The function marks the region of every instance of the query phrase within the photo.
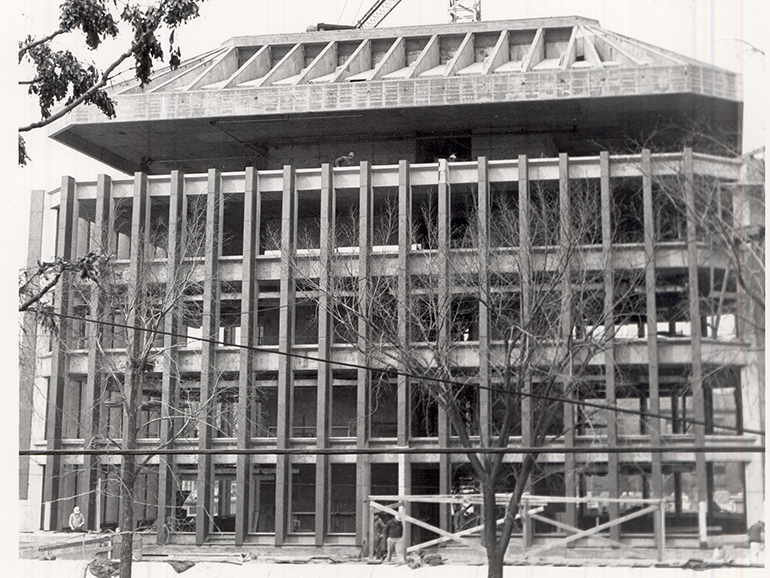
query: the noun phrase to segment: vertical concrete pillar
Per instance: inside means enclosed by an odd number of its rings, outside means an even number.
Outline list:
[[[652,185],[652,167],[651,154],[648,149],[643,149],[642,154],[644,235],[645,259],[646,263],[645,276],[648,364],[649,396],[648,411],[654,415],[660,415],[659,378],[659,364],[657,330],[656,289],[655,235],[654,204]],[[652,498],[663,498],[662,462],[660,453],[651,453],[651,478]],[[647,428],[651,445],[660,447],[660,418],[647,417]],[[656,536],[660,535],[659,516],[655,516],[654,520]]]
[[[181,332],[181,300],[175,298],[175,302],[167,311],[163,324],[164,362],[161,385],[160,440],[164,447],[173,448],[176,434],[174,420],[179,380],[178,367],[178,348],[180,338],[175,335]],[[173,283],[177,279],[183,255],[181,242],[183,217],[184,175],[178,171],[172,171],[170,176],[169,192],[167,255],[166,274],[168,283]],[[156,539],[159,544],[166,544],[168,537],[168,527],[176,513],[176,496],[177,488],[174,457],[170,455],[159,455],[157,528]],[[169,289],[178,295],[174,289]]]
[[[83,412],[82,435],[86,446],[90,445],[90,441],[99,434],[99,410],[97,401],[100,397],[104,378],[101,365],[102,361],[99,346],[103,332],[100,323],[106,320],[106,304],[102,289],[98,284],[92,284],[89,307],[89,321],[86,326],[88,345],[88,369],[82,401]],[[110,212],[111,202],[111,178],[101,173],[97,179],[97,192],[95,216],[90,243],[91,250],[104,254],[109,244],[109,222],[113,217]],[[86,521],[87,528],[97,530],[95,516],[96,487],[98,476],[99,460],[97,456],[84,456],[84,467],[83,478],[84,488],[88,488],[88,499],[82,501],[81,510]]]
[[[403,159],[399,163],[399,223],[398,232],[399,254],[397,288],[398,340],[405,351],[411,338],[410,331],[409,314],[411,310],[410,303],[410,295],[409,254],[412,240],[411,225],[411,191],[409,162]],[[410,398],[410,388],[409,377],[400,374],[397,379],[397,444],[403,448],[407,445],[409,436],[410,418],[409,412]],[[406,363],[400,362],[398,368],[402,373],[407,371]]]
[[[143,318],[142,313],[148,305],[143,298],[143,284],[147,273],[145,269],[147,240],[146,233],[148,229],[149,213],[148,182],[146,174],[136,172],[134,178],[130,240],[130,260],[128,274],[126,305],[127,305],[126,356],[129,361],[126,366],[122,391],[124,397],[123,410],[122,448],[127,449],[135,449],[137,436],[138,412],[141,402],[143,380],[141,376],[141,368],[136,368],[133,362],[139,359],[143,341],[147,338],[139,326]],[[123,456],[124,467],[136,471],[136,459]],[[135,507],[133,520],[129,523],[130,527],[122,530],[133,529],[137,519]],[[134,482],[134,489],[138,488],[138,483]]]
[[[612,193],[610,177],[610,161],[608,152],[604,151],[600,153],[600,183],[604,295],[604,359],[606,403],[611,406],[616,406],[615,341],[614,309],[616,305],[614,295],[614,258],[612,236]],[[613,499],[619,498],[619,465],[618,454],[611,452],[608,456],[608,483],[609,497]],[[616,448],[618,441],[618,412],[610,412],[607,417],[607,446]],[[616,520],[619,516],[619,504],[612,501],[609,505],[610,520]],[[617,541],[620,537],[620,526],[616,525],[610,528],[610,539]]]
[[[19,411],[19,450],[27,450],[31,448],[33,405],[35,394],[35,381],[38,345],[37,340],[37,318],[34,312],[28,311],[23,314],[20,354]],[[46,192],[42,190],[36,190],[31,193],[27,259],[25,268],[31,272],[36,269],[41,258]],[[29,499],[29,484],[30,456],[19,456],[19,500]]]
[[[62,411],[68,368],[66,345],[62,340],[52,336],[51,369],[47,402],[48,412],[46,423],[46,450],[61,449],[62,425]],[[73,258],[73,217],[76,191],[74,178],[66,176],[62,178],[56,247],[56,256],[67,262]],[[60,503],[61,457],[53,455],[46,457],[43,486],[43,497],[44,507],[50,508],[44,524],[44,530],[58,530],[66,521]],[[71,273],[65,272],[61,277],[54,295],[54,314],[65,314],[69,311],[71,298]],[[67,335],[71,325],[66,317],[57,317],[60,335]]]
[[[522,327],[528,327],[531,316],[532,283],[531,256],[532,247],[530,235],[529,216],[529,192],[528,159],[526,155],[518,155],[519,232],[519,261],[521,281],[521,321]],[[532,418],[531,414],[532,406],[530,395],[532,391],[531,377],[527,377],[524,384],[522,394],[522,422],[521,426],[522,436],[522,445],[527,447],[532,445]],[[525,347],[533,346],[528,338],[521,344]]]
[[[765,430],[765,313],[763,309],[739,283],[737,287],[737,299],[736,310],[738,319],[737,334],[738,339],[751,344],[746,354],[746,364],[740,367],[740,376],[738,382],[740,386],[740,406],[741,424],[743,428],[761,431]],[[752,200],[752,181],[756,182],[758,175],[750,174],[752,160],[748,159],[742,168],[740,183],[733,188],[733,227],[737,236],[744,237],[748,228],[758,223],[764,224],[764,203],[754,204]],[[765,454],[753,452],[745,466],[746,523],[748,527],[763,519],[765,499]],[[740,253],[741,266],[750,270],[758,266],[745,253]],[[748,323],[741,323],[742,318],[752,320]],[[761,211],[758,215],[754,211]]]
[[[292,353],[295,301],[295,292],[293,267],[296,241],[296,212],[297,198],[295,169],[291,166],[285,165],[283,171],[283,185],[281,219],[281,273],[279,303],[279,352],[284,353]],[[291,429],[291,409],[293,374],[292,358],[282,354],[278,360],[277,436],[276,445],[279,450],[288,449]],[[288,511],[290,507],[291,486],[290,461],[286,455],[277,455],[276,461],[275,546],[282,546],[287,534]]]
[[[694,431],[696,447],[703,447],[705,443],[705,402],[701,348],[701,322],[699,300],[697,232],[697,222],[694,179],[693,152],[691,148],[684,148],[682,166],[683,175],[686,219],[689,299],[689,311],[691,327],[691,357],[692,367],[691,386],[693,395],[695,419]],[[707,524],[704,518],[709,509],[706,455],[702,452],[695,453],[696,469],[695,473],[699,514],[699,536],[701,548],[707,546]]]
[[[254,337],[257,318],[259,287],[256,274],[256,257],[259,253],[259,236],[261,213],[261,197],[257,170],[253,167],[247,167],[245,171],[242,270],[241,305],[240,324],[241,328],[239,360],[237,439],[238,449],[244,450],[250,447],[252,422],[249,418],[249,411],[254,389],[254,353],[250,348],[255,345]],[[252,506],[250,502],[252,461],[249,455],[239,454],[237,458],[236,471],[236,505],[235,546],[242,546],[249,531]]]
[[[398,232],[399,254],[397,288],[398,340],[405,352],[411,339],[410,318],[410,293],[409,254],[412,242],[411,219],[411,193],[410,166],[408,161],[402,159],[399,163],[399,221]],[[397,445],[405,449],[408,445],[410,422],[410,379],[404,374],[408,369],[407,364],[400,360],[398,367],[400,374],[397,379]],[[411,475],[410,456],[406,454],[398,454],[399,481],[398,490],[399,495],[411,494]],[[411,524],[404,524],[404,544],[407,548],[411,543]],[[411,515],[411,503],[405,502],[404,511],[406,515]]]
[[[479,432],[482,447],[490,447],[491,426],[492,418],[492,404],[489,350],[490,339],[489,304],[491,295],[489,277],[489,217],[490,193],[488,169],[488,163],[486,157],[478,157],[478,203],[477,207],[478,217],[478,241],[479,275],[478,285],[479,295],[478,327],[479,355],[478,383],[481,386],[478,393],[479,398],[478,413]]]
[[[561,309],[559,327],[560,338],[563,343],[568,343],[572,329],[571,276],[572,266],[569,254],[580,241],[576,237],[573,233],[571,220],[572,216],[570,203],[569,158],[567,153],[559,153],[559,203],[560,225],[559,233],[561,258],[566,274],[562,276],[561,287]],[[565,456],[565,496],[570,497],[577,497],[578,485],[575,454],[567,452]],[[576,406],[565,401],[563,409],[564,421],[564,448],[574,447],[575,437],[574,429]],[[570,357],[567,377],[563,382],[563,396],[568,399],[580,396],[572,379],[571,352]],[[577,514],[576,504],[566,504],[565,522],[571,526],[576,526]]]
[[[321,168],[320,213],[320,247],[319,251],[320,269],[319,282],[321,290],[318,305],[318,359],[329,360],[331,356],[332,334],[332,274],[332,256],[334,236],[334,200],[333,172],[329,163],[324,163]],[[332,376],[331,365],[325,361],[319,361],[317,377],[317,448],[322,449],[328,448],[331,423]],[[329,528],[328,514],[329,508],[329,458],[325,455],[316,455],[315,542],[317,546],[323,545]]]
[[[358,286],[359,302],[357,340],[357,363],[361,366],[371,365],[368,357],[371,317],[370,308],[371,258],[373,209],[371,164],[367,161],[361,161],[360,167],[359,210],[359,241]],[[362,546],[367,528],[363,524],[366,517],[365,510],[366,506],[365,499],[369,495],[371,483],[370,456],[358,454],[356,458],[356,544]],[[357,448],[366,448],[369,444],[369,433],[368,400],[371,376],[369,370],[360,367],[357,371],[357,435],[356,444]]]
[[[451,193],[448,177],[448,164],[446,159],[439,159],[438,190],[438,231],[437,264],[438,268],[437,291],[437,308],[436,317],[438,325],[438,341],[437,345],[438,361],[446,370],[445,377],[451,379],[448,371],[451,342],[451,283],[449,261],[451,238]],[[450,454],[440,453],[439,458],[439,494],[446,495],[450,494],[451,466]],[[440,403],[438,410],[438,447],[449,447],[450,433],[450,425],[446,407]],[[439,507],[440,528],[450,530],[450,505],[442,503]]]
[[[399,496],[410,495],[414,494],[412,487],[412,476],[411,465],[409,455],[405,454],[399,454],[398,457],[399,478],[398,483],[398,492]],[[411,545],[411,523],[403,523],[404,541],[404,547],[407,548]],[[411,516],[412,512],[411,502],[407,501],[403,503],[403,510],[406,515]]]
[[[220,214],[221,204],[221,178],[218,169],[209,169],[208,176],[206,203],[205,247],[202,334],[204,340],[201,347],[200,392],[201,405],[198,426],[198,447],[202,450],[212,449],[213,428],[211,423],[212,407],[216,402],[215,395],[217,377],[216,356],[216,346],[210,340],[218,340],[219,318],[219,286],[218,271]],[[202,545],[207,539],[211,530],[213,513],[212,506],[214,473],[212,455],[198,455],[197,480],[196,484],[198,496],[196,510],[196,545]]]

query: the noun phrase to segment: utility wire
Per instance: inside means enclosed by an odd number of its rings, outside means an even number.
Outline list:
[[[654,446],[576,447],[555,448],[546,446],[497,448],[485,447],[464,447],[448,448],[444,447],[416,448],[399,446],[384,448],[241,448],[229,449],[223,448],[163,449],[66,449],[20,450],[19,456],[44,456],[53,455],[66,456],[89,455],[105,456],[148,455],[296,455],[384,455],[401,454],[405,455],[454,454],[465,455],[469,453],[480,454],[583,454],[658,453],[680,452],[695,453],[765,453],[765,446],[743,446],[735,445],[711,447],[707,446]]]
[[[658,413],[645,412],[609,405],[569,398],[564,398],[529,392],[518,391],[514,393],[498,388],[479,384],[459,382],[425,375],[418,375],[388,367],[375,367],[351,362],[339,361],[272,349],[264,347],[225,343],[216,339],[186,335],[168,331],[149,329],[137,326],[75,316],[62,313],[51,312],[50,314],[62,318],[92,323],[99,325],[138,331],[151,332],[158,336],[166,335],[187,340],[193,339],[199,342],[238,348],[261,353],[271,354],[354,369],[360,369],[420,380],[461,387],[471,387],[481,390],[548,401],[635,415],[645,417],[674,421],[673,417]],[[717,424],[709,424],[704,421],[686,418],[678,421],[684,424],[693,425],[699,425],[739,433],[747,433],[765,436],[765,431],[744,427],[740,428]]]

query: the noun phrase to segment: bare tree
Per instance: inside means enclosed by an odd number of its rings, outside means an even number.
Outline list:
[[[69,349],[94,348],[98,351],[100,386],[94,407],[85,411],[112,415],[99,424],[98,431],[86,432],[86,445],[94,449],[136,450],[139,438],[158,438],[156,449],[168,448],[178,437],[186,437],[200,423],[211,424],[216,418],[214,411],[226,383],[215,377],[213,389],[206,398],[196,397],[193,402],[167,405],[161,393],[161,378],[164,368],[178,375],[181,370],[165,367],[175,363],[174,349],[188,344],[179,337],[180,325],[194,327],[201,323],[201,311],[197,301],[204,287],[200,256],[206,254],[206,206],[193,198],[186,201],[187,209],[179,224],[162,220],[153,220],[152,230],[131,239],[131,260],[127,263],[115,258],[101,260],[98,275],[80,276],[68,282],[74,298],[75,317],[82,316],[83,320],[73,320],[66,334],[57,335]],[[144,455],[123,454],[119,470],[120,577],[131,577],[137,480],[155,455],[151,451]],[[189,389],[177,379],[172,399],[182,401]],[[109,248],[99,246],[100,239],[92,239],[92,246],[99,248],[94,254],[106,254]],[[121,213],[121,199],[116,199],[116,215]]]
[[[357,244],[360,251],[385,252],[398,236],[398,202],[394,199],[381,199],[375,207],[370,237],[360,231],[367,226],[355,210],[349,215],[338,215],[335,225],[336,244],[327,267],[334,272],[328,285],[318,280],[324,277],[294,257],[287,260],[305,291],[297,297],[313,300],[331,316],[337,337],[362,354],[366,365],[410,377],[413,420],[422,419],[426,435],[437,435],[440,419],[447,419],[449,435],[458,437],[483,498],[484,539],[491,577],[500,577],[522,495],[542,472],[538,467],[539,449],[525,454],[521,463],[511,468],[501,453],[475,453],[476,448],[506,449],[513,437],[520,437],[525,447],[544,448],[551,442],[599,422],[601,410],[572,403],[593,392],[592,384],[603,380],[599,356],[615,336],[615,324],[642,324],[644,268],[628,266],[607,296],[604,281],[605,259],[602,255],[602,205],[598,182],[570,180],[567,188],[544,182],[531,183],[528,194],[511,189],[494,192],[484,215],[480,213],[475,190],[452,189],[452,216],[438,200],[435,188],[413,198],[413,217],[407,240],[412,266],[400,258],[398,266],[409,287],[399,288],[398,275],[391,272],[360,278],[357,252],[343,247]],[[498,496],[501,491],[509,493],[501,526]],[[303,240],[302,247],[318,247],[317,241]],[[475,353],[477,361],[467,362],[467,354]]]

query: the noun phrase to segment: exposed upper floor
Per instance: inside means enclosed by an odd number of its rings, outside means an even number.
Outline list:
[[[227,172],[247,166],[274,170],[289,162],[298,167],[314,166],[351,152],[378,165],[401,159],[425,163],[454,153],[460,160],[509,158],[519,154],[542,156],[595,154],[601,148],[618,151],[630,140],[641,140],[656,132],[659,145],[679,151],[683,132],[699,122],[707,122],[712,130],[739,138],[742,110],[738,75],[606,30],[595,20],[578,17],[553,18],[375,29],[310,32],[296,34],[233,38],[214,51],[184,62],[177,70],[160,70],[151,84],[142,88],[134,80],[115,85],[111,91],[117,105],[117,119],[108,120],[91,107],[82,107],[53,126],[52,137],[125,172],[141,170],[157,175],[175,170],[198,172],[214,167]]]

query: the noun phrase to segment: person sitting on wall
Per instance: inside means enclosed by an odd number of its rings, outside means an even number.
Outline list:
[[[85,532],[85,519],[83,515],[80,511],[79,507],[75,506],[72,513],[70,514],[68,523],[70,528],[70,531],[75,532]]]
[[[403,525],[396,515],[385,524],[384,534],[387,544],[387,557],[386,561],[390,564],[394,551],[397,550],[400,555],[403,562],[406,563],[406,560],[403,541]]]

